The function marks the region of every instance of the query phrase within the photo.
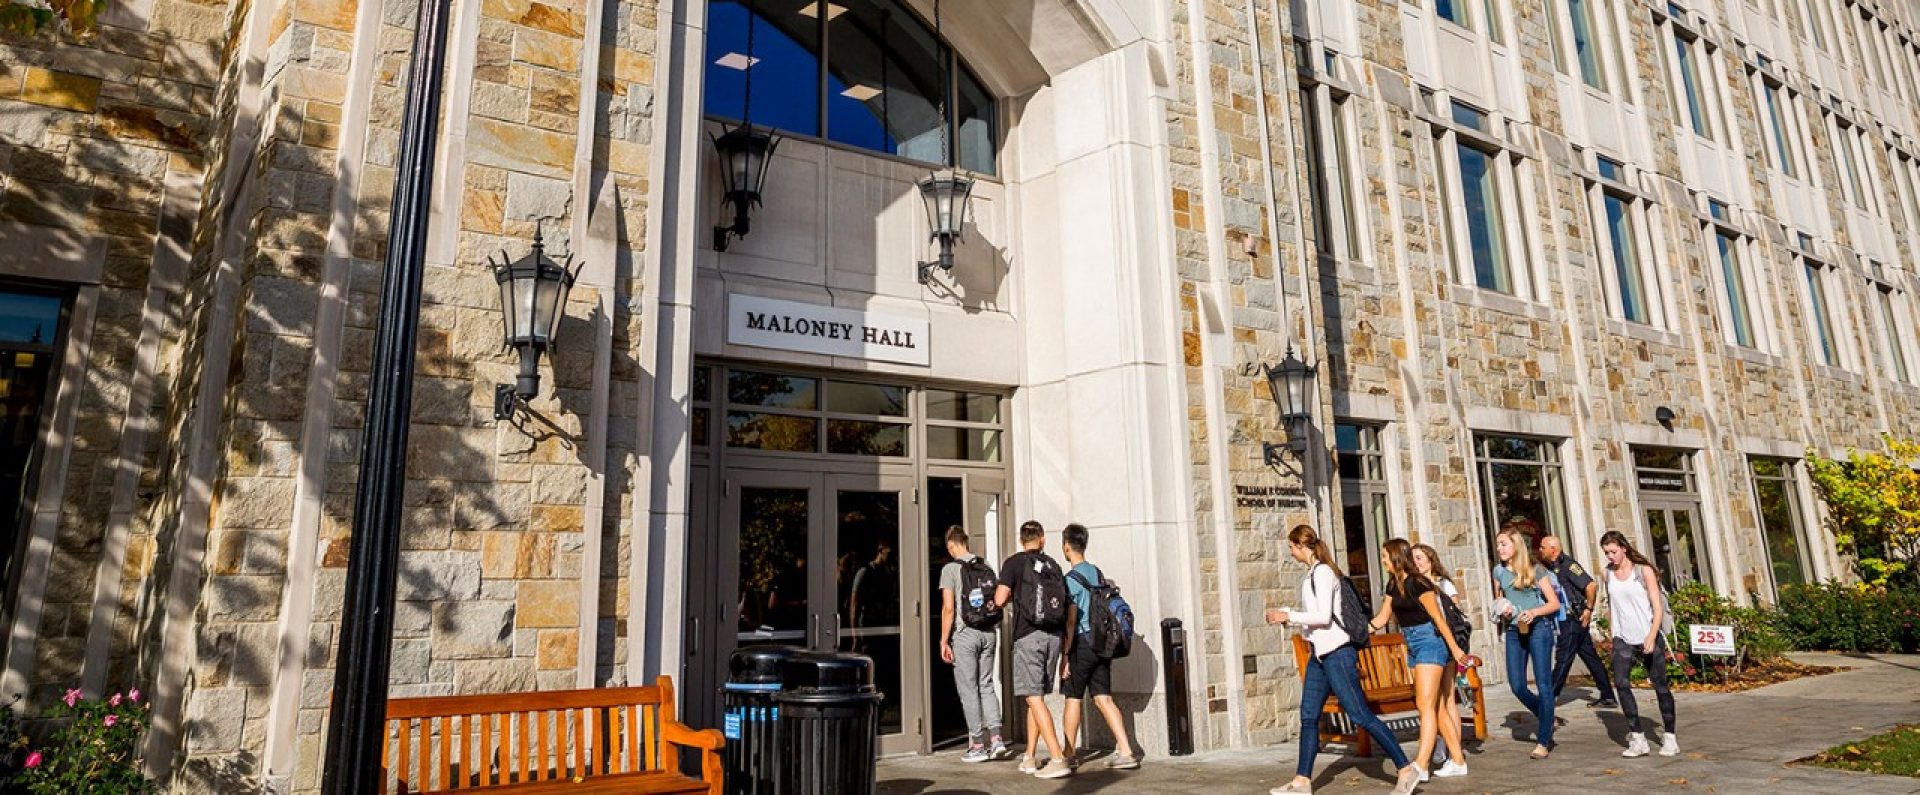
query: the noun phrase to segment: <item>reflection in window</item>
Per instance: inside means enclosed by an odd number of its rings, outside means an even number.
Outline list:
[[[936,459],[994,462],[1001,461],[1001,431],[971,428],[934,426],[927,428],[927,456]]]
[[[735,404],[802,410],[812,410],[818,407],[817,399],[818,379],[735,370],[728,373],[728,400]]]
[[[1504,236],[1502,206],[1496,170],[1496,156],[1461,141],[1456,147],[1460,171],[1474,283],[1481,288],[1512,294],[1514,289]]]
[[[819,421],[815,418],[753,412],[732,411],[727,414],[727,446],[732,447],[787,452],[816,452],[819,447]]]
[[[816,0],[754,0],[757,13],[752,23],[752,57],[748,58],[748,10],[740,0],[709,0],[705,108],[705,114],[734,121],[746,119],[746,77],[750,69],[753,76],[751,122],[802,135],[820,135],[819,55],[822,50]]]
[[[1804,267],[1810,311],[1808,322],[1812,326],[1821,362],[1829,366],[1837,367],[1841,366],[1827,294],[1824,283],[1824,267],[1808,259]]]
[[[22,343],[30,345],[52,345],[58,328],[63,300],[56,296],[32,294],[0,293],[0,343]]]
[[[984,174],[995,173],[996,117],[994,98],[939,39],[935,31],[900,0],[753,0],[757,17],[750,29],[743,0],[709,0],[708,56],[704,110],[707,115],[733,121],[747,117],[748,72],[752,73],[751,121],[790,133],[817,137],[932,164],[955,165]],[[749,29],[753,34],[751,58],[747,55]]]
[[[743,487],[740,494],[739,569],[738,637],[743,641],[764,641],[805,642],[808,590],[809,490]]]
[[[835,413],[877,416],[902,417],[907,415],[907,388],[900,386],[830,381],[827,386],[827,410]]]
[[[1755,347],[1755,338],[1743,265],[1740,255],[1738,238],[1726,231],[1716,231],[1715,236],[1724,289],[1729,308],[1728,329],[1733,342],[1744,347]]]
[[[1763,78],[1761,83],[1763,97],[1766,108],[1766,118],[1773,147],[1775,166],[1789,177],[1797,176],[1797,166],[1793,150],[1789,145],[1788,128],[1782,106],[1783,101],[1779,96],[1781,89]]]
[[[1336,468],[1342,479],[1342,534],[1346,568],[1357,592],[1367,601],[1370,611],[1385,582],[1379,563],[1379,546],[1393,535],[1381,439],[1382,425],[1337,422],[1335,426]]]
[[[1606,90],[1592,10],[1586,0],[1567,0],[1569,19],[1571,23],[1575,50],[1580,67],[1583,81],[1594,88]]]
[[[1704,46],[1698,39],[1675,35],[1677,61],[1690,120],[1693,131],[1702,138],[1713,139],[1713,131],[1709,121],[1709,111],[1706,104],[1710,97],[1702,80],[1700,60],[1704,57],[1695,50],[1704,51]]]
[[[1500,532],[1515,531],[1525,534],[1533,546],[1544,534],[1565,535],[1567,523],[1563,478],[1556,445],[1550,441],[1508,436],[1480,435],[1476,437],[1476,454],[1483,523],[1488,553],[1493,554],[1495,536]]]
[[[1607,245],[1614,267],[1621,314],[1624,319],[1643,324],[1652,323],[1647,293],[1639,262],[1637,236],[1634,227],[1635,220],[1629,200],[1621,196],[1609,192],[1603,194]]]
[[[984,423],[994,424],[1000,422],[999,397],[991,394],[968,393],[930,388],[927,392],[927,410],[929,419],[936,420]]]
[[[1904,349],[1905,340],[1911,338],[1904,334],[1895,309],[1897,297],[1896,293],[1892,288],[1878,285],[1874,292],[1877,300],[1889,365],[1895,378],[1900,381],[1913,382]]]
[[[1808,583],[1811,568],[1805,557],[1806,546],[1798,501],[1798,491],[1792,462],[1779,459],[1751,458],[1750,467],[1754,480],[1756,501],[1766,545],[1776,596],[1780,587],[1791,583]]]
[[[908,455],[907,437],[909,425],[901,423],[834,419],[827,422],[827,452],[835,454],[896,457]]]

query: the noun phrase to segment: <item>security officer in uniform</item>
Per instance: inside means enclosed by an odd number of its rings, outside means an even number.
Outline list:
[[[1565,554],[1558,539],[1550,535],[1539,540],[1539,553],[1542,563],[1555,574],[1562,598],[1566,603],[1566,618],[1560,623],[1552,673],[1555,693],[1562,693],[1575,657],[1580,658],[1593,678],[1600,695],[1599,700],[1589,704],[1589,708],[1614,708],[1618,706],[1608,669],[1599,656],[1592,640],[1590,626],[1596,604],[1598,584],[1581,565]]]

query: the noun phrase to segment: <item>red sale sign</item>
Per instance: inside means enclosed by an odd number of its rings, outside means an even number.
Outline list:
[[[1691,653],[1698,654],[1730,656],[1735,655],[1734,629],[1732,626],[1710,625],[1689,625],[1689,632],[1691,643]]]

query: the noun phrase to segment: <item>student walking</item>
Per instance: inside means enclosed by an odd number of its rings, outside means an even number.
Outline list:
[[[1044,553],[1045,531],[1040,522],[1028,521],[1020,527],[1019,537],[1022,550],[1005,560],[995,592],[995,603],[1011,616],[1013,695],[1024,700],[1027,708],[1027,750],[1018,770],[1045,779],[1063,778],[1073,772],[1056,731],[1054,722],[1044,697],[1052,690],[1061,655],[1067,600],[1064,578],[1057,562]],[[1050,758],[1043,767],[1037,757],[1039,744],[1044,743]]]
[[[1092,606],[1095,590],[1103,581],[1103,574],[1084,557],[1089,534],[1084,526],[1069,523],[1063,530],[1063,551],[1069,566],[1066,585],[1069,597],[1067,625],[1075,630],[1067,634],[1063,655],[1066,659],[1060,689],[1066,700],[1064,707],[1064,743],[1069,764],[1077,767],[1078,759],[1076,751],[1085,702],[1090,697],[1116,741],[1115,754],[1105,763],[1108,769],[1127,770],[1139,768],[1138,754],[1128,735],[1120,712],[1112,697],[1112,659],[1101,656],[1095,645]]]
[[[954,678],[969,736],[969,747],[960,760],[969,764],[1007,758],[1012,753],[1003,740],[1001,704],[994,681],[995,664],[1002,613],[994,598],[998,582],[992,567],[970,551],[968,533],[957,524],[946,531],[945,542],[950,561],[942,569],[938,580],[941,593],[941,657],[954,667]]]
[[[1597,603],[1598,582],[1571,556],[1565,553],[1559,540],[1550,534],[1539,541],[1541,564],[1555,575],[1555,581],[1560,587],[1558,594],[1566,605],[1565,618],[1558,623],[1552,679],[1556,696],[1562,693],[1576,657],[1583,662],[1594,682],[1600,698],[1588,704],[1588,708],[1616,708],[1617,703],[1609,672],[1597,652],[1592,639],[1591,623]]]
[[[1546,759],[1554,747],[1555,707],[1552,672],[1552,654],[1555,644],[1555,622],[1549,619],[1558,614],[1560,603],[1550,574],[1534,565],[1526,534],[1509,529],[1498,534],[1496,541],[1496,554],[1500,562],[1494,572],[1498,594],[1505,602],[1497,612],[1510,621],[1505,629],[1507,676],[1512,692],[1537,719],[1536,746],[1529,756],[1535,759]],[[1530,661],[1537,694],[1527,686],[1527,673]]]
[[[1470,655],[1458,647],[1440,605],[1438,592],[1430,579],[1419,572],[1408,540],[1395,538],[1382,544],[1381,561],[1389,577],[1384,589],[1386,598],[1369,625],[1369,630],[1383,628],[1391,617],[1406,639],[1408,662],[1414,673],[1415,698],[1420,722],[1418,751],[1414,758],[1426,763],[1434,754],[1437,734],[1445,744],[1450,760],[1432,775],[1443,777],[1465,776],[1469,773],[1461,746],[1460,724],[1457,718],[1449,724],[1441,720],[1441,700],[1451,700],[1453,660],[1468,661]],[[1423,781],[1428,778],[1428,771],[1416,763],[1417,776]]]
[[[1434,584],[1437,591],[1449,600],[1464,614],[1468,605],[1452,576],[1440,562],[1439,553],[1427,544],[1413,544],[1412,555],[1416,570]],[[1456,677],[1443,677],[1443,690],[1440,696],[1437,715],[1441,727],[1451,726],[1457,732],[1461,724],[1461,719],[1458,700],[1466,666],[1456,666]],[[1443,757],[1437,747],[1427,760],[1430,766],[1441,766],[1443,775],[1453,775],[1446,765],[1452,764],[1451,757]],[[1466,768],[1462,759],[1459,769],[1463,775]],[[1442,624],[1438,626],[1445,632],[1448,628]]]
[[[1410,795],[1418,784],[1421,770],[1410,763],[1390,729],[1367,705],[1358,670],[1358,652],[1352,639],[1367,630],[1357,625],[1365,612],[1336,565],[1330,549],[1313,528],[1302,523],[1289,532],[1289,551],[1294,560],[1311,567],[1300,588],[1303,605],[1299,610],[1274,609],[1265,612],[1268,624],[1292,624],[1303,629],[1312,648],[1302,681],[1301,728],[1296,775],[1291,781],[1269,790],[1272,795],[1311,795],[1314,766],[1320,743],[1319,722],[1329,694],[1336,698],[1354,726],[1369,733],[1394,762],[1398,775],[1394,795]],[[1354,618],[1342,619],[1343,612]]]
[[[1630,683],[1630,673],[1636,661],[1644,661],[1646,672],[1657,699],[1662,719],[1663,736],[1660,754],[1666,756],[1678,755],[1675,704],[1666,673],[1668,650],[1661,631],[1668,608],[1654,567],[1619,531],[1609,531],[1602,536],[1601,544],[1608,563],[1604,578],[1608,587],[1613,645],[1611,657],[1613,681],[1623,713],[1629,719],[1631,735],[1623,757],[1633,758],[1647,755],[1650,750]]]

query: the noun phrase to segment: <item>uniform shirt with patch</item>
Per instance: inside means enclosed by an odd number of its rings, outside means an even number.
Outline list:
[[[1554,574],[1558,585],[1565,586],[1559,589],[1559,596],[1567,605],[1566,611],[1570,617],[1577,618],[1579,614],[1590,606],[1586,604],[1585,594],[1587,587],[1594,582],[1592,576],[1569,555],[1563,553],[1548,567]]]

